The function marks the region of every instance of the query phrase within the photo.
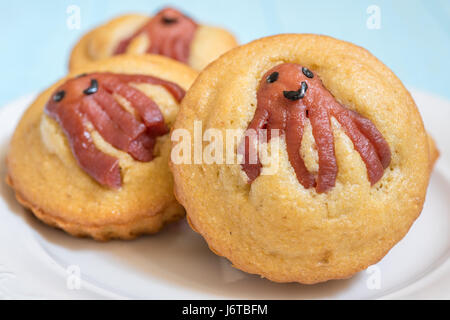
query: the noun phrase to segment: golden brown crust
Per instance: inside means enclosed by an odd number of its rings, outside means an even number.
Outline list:
[[[185,97],[173,129],[183,128],[191,131],[195,120],[203,120],[203,132],[209,128],[230,129],[245,129],[253,116],[256,106],[256,91],[258,82],[264,73],[275,65],[285,62],[299,63],[316,72],[327,87],[339,101],[372,120],[391,147],[392,160],[382,179],[371,188],[365,166],[348,137],[334,124],[335,147],[339,170],[336,186],[327,194],[318,194],[313,190],[304,188],[297,181],[287,158],[284,140],[280,139],[280,167],[275,175],[261,175],[249,186],[239,164],[216,165],[200,165],[170,164],[174,176],[176,197],[185,208],[190,223],[205,239],[214,252],[229,259],[235,267],[247,272],[257,274],[277,282],[297,282],[309,284],[335,279],[347,278],[377,262],[405,235],[421,212],[428,184],[430,162],[427,137],[420,115],[412,98],[401,82],[387,67],[365,50],[355,45],[324,36],[288,34],[261,39],[232,50],[207,67],[200,75]],[[313,145],[311,136],[306,133],[303,143]],[[306,166],[315,167],[314,157],[308,157]]]
[[[173,194],[173,179],[167,165],[170,152],[170,140],[168,134],[159,138],[156,147],[157,156],[151,162],[137,162],[126,153],[115,149],[98,137],[97,141],[93,132],[94,141],[98,148],[117,157],[122,171],[123,186],[118,191],[101,186],[81,169],[74,158],[62,129],[42,112],[53,91],[66,79],[63,79],[42,93],[27,110],[20,121],[13,136],[7,158],[8,182],[15,190],[17,199],[40,219],[46,223],[60,228],[71,234],[79,236],[90,236],[97,240],[106,240],[114,238],[131,239],[141,234],[157,232],[165,223],[184,217],[184,209],[176,200]],[[195,71],[182,64],[160,56],[125,56],[110,58],[75,71],[67,77],[73,77],[78,74],[104,71],[122,73],[147,74],[177,83],[183,88],[187,90],[197,75]],[[173,123],[179,106],[170,94],[159,86],[146,85],[137,88],[155,100],[163,113],[167,124]]]
[[[72,51],[69,63],[69,69],[74,70],[94,61],[110,57],[120,40],[130,35],[146,22],[150,17],[137,14],[130,14],[117,17],[85,34],[75,46]],[[197,30],[191,45],[191,49],[189,65],[196,70],[201,70],[222,54],[238,45],[236,40],[232,34],[225,30],[220,28],[209,26],[200,25]],[[130,49],[132,54],[140,54],[145,46],[137,45]]]
[[[32,204],[27,200],[14,188],[14,184],[10,176],[6,176],[6,183],[15,190],[15,197],[20,204],[30,210],[39,219],[50,226],[61,229],[73,236],[78,237],[91,237],[98,241],[108,241],[114,239],[131,240],[141,235],[148,234],[152,234],[160,231],[163,226],[169,223],[174,222],[184,217],[184,209],[176,203],[170,207],[153,216],[139,218],[125,224],[112,224],[104,226],[98,225],[85,225],[68,221],[48,213],[44,211],[36,205]]]

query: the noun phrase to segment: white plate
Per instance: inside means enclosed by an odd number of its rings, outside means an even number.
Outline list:
[[[15,201],[12,191],[4,183],[0,183],[0,298],[134,298],[167,299],[214,299],[218,298],[255,299],[297,299],[334,298],[338,299],[397,298],[450,298],[450,227],[450,124],[450,102],[420,91],[414,91],[413,94],[421,110],[426,126],[436,139],[442,154],[432,177],[424,210],[406,237],[376,266],[361,272],[348,280],[333,281],[313,286],[294,284],[277,284],[253,275],[249,275],[232,268],[227,260],[218,257],[211,252],[201,237],[193,232],[184,221],[171,225],[158,235],[142,237],[134,241],[114,241],[106,243],[98,243],[88,239],[77,239],[41,223]],[[0,110],[0,153],[3,163],[10,137],[19,118],[34,96],[28,96],[11,103]],[[1,165],[1,175],[2,181],[5,174],[5,166]]]

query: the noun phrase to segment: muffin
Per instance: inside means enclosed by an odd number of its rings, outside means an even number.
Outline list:
[[[69,65],[71,70],[78,68],[86,63],[103,59],[114,55],[129,54],[156,54],[163,55],[189,65],[196,70],[200,70],[224,53],[237,45],[236,38],[226,30],[210,26],[200,25],[176,9],[170,8],[165,8],[152,17],[135,14],[124,15],[114,19],[88,33],[77,43],[72,52]]]
[[[60,228],[75,236],[89,236],[97,240],[107,240],[112,238],[131,239],[141,234],[158,232],[164,224],[184,217],[184,211],[173,195],[173,179],[168,167],[170,148],[169,130],[175,119],[181,99],[197,75],[196,71],[183,64],[161,56],[148,55],[144,56],[117,56],[76,70],[40,94],[23,115],[13,135],[7,157],[7,180],[13,189],[19,202],[32,211],[37,218],[52,226]]]
[[[430,154],[428,140],[421,117],[411,96],[397,77],[382,63],[367,51],[350,43],[323,36],[307,34],[286,34],[261,39],[232,50],[219,58],[201,73],[183,100],[172,134],[173,145],[171,169],[174,175],[176,197],[185,208],[191,227],[204,237],[213,252],[230,260],[236,268],[279,282],[296,282],[310,284],[349,277],[382,259],[395,244],[403,238],[421,212],[425,197],[433,158]],[[190,139],[181,149],[181,138],[200,136],[204,133],[203,139]],[[211,136],[225,139],[222,143],[211,145]]]

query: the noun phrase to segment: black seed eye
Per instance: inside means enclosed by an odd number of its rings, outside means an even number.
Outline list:
[[[92,79],[90,85],[90,87],[84,90],[83,93],[86,95],[88,95],[96,93],[98,90],[98,81],[96,79]]]
[[[313,72],[308,69],[309,68],[303,67],[302,66],[302,71],[305,76],[309,78],[313,78],[314,76]]]
[[[165,24],[173,24],[177,22],[179,20],[176,18],[172,18],[164,16],[162,18],[162,22]]]
[[[307,83],[302,81],[300,89],[297,91],[283,91],[283,93],[284,97],[290,100],[295,101],[304,98],[305,95],[308,88]]]
[[[61,90],[61,91],[56,92],[54,96],[53,95],[53,99],[56,103],[57,102],[61,101],[64,97],[65,95],[65,91]]]
[[[300,97],[300,93],[297,91],[283,91],[283,93],[284,97],[290,100],[295,101],[301,99]]]
[[[272,83],[278,80],[279,74],[278,72],[274,72],[267,77],[267,81],[268,83]]]
[[[301,88],[300,88],[299,92],[301,96],[302,99],[305,95],[308,88],[308,87],[307,83],[303,81],[301,84]]]

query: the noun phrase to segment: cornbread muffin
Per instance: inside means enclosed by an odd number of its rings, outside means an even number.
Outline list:
[[[431,161],[427,135],[415,103],[399,79],[382,63],[363,48],[325,36],[305,34],[285,34],[261,39],[232,50],[218,59],[202,72],[186,95],[172,130],[173,152],[179,151],[180,140],[173,137],[181,128],[194,136],[194,125],[204,133],[215,127],[225,138],[227,129],[240,130],[237,142],[231,144],[231,157],[226,151],[227,139],[213,152],[222,151],[227,160],[210,162],[176,161],[173,153],[171,167],[174,176],[176,197],[185,208],[192,228],[201,234],[215,253],[229,259],[236,268],[279,282],[296,282],[310,284],[336,279],[347,278],[377,262],[405,235],[422,210],[430,173]],[[208,139],[204,139],[199,149],[213,153]],[[258,135],[243,135],[253,129]],[[194,139],[189,144],[194,151]]]
[[[164,224],[182,218],[185,212],[173,195],[173,179],[168,167],[170,148],[169,130],[175,119],[181,99],[197,75],[196,71],[183,64],[161,56],[148,55],[135,57],[129,56],[115,57],[78,69],[43,92],[25,112],[14,133],[7,158],[8,175],[7,181],[15,191],[17,199],[41,220],[49,225],[60,228],[75,236],[90,236],[97,240],[107,240],[112,238],[131,239],[141,234],[157,232]]]
[[[197,70],[201,70],[225,52],[237,46],[236,38],[226,30],[220,28],[198,24],[190,18],[173,8],[165,8],[152,17],[136,14],[125,15],[114,19],[88,33],[77,43],[72,52],[69,65],[71,70],[90,62],[121,54],[160,54],[187,64]]]

